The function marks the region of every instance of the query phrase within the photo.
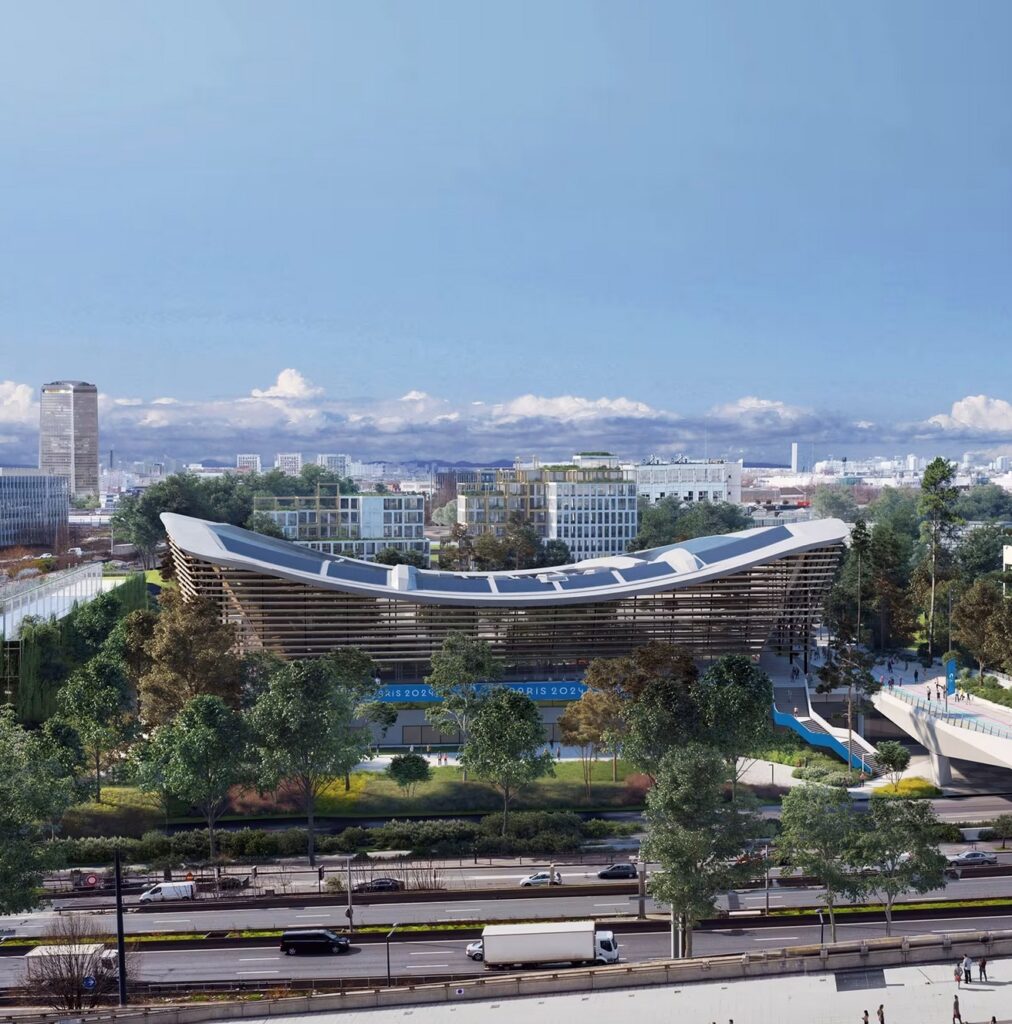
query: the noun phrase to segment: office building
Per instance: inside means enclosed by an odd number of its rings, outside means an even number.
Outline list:
[[[579,453],[567,464],[542,465],[538,460],[516,462],[512,469],[498,469],[491,487],[484,479],[478,488],[460,490],[457,497],[457,520],[475,537],[488,533],[502,538],[511,515],[517,515],[532,526],[542,540],[557,539],[567,543],[574,560],[622,553],[637,533],[638,519],[635,482],[631,473],[620,466],[617,458],[609,453]]]
[[[382,682],[419,684],[430,670],[431,658],[451,632],[460,631],[487,641],[503,665],[506,680],[534,680],[537,686],[554,679],[578,679],[591,658],[624,656],[650,640],[681,644],[702,660],[734,652],[757,657],[768,643],[785,652],[808,646],[848,532],[840,520],[821,520],[696,539],[634,555],[620,555],[545,570],[460,573],[373,564],[329,555],[231,526],[163,513],[178,584],[185,599],[203,596],[215,601],[223,617],[237,624],[243,650],[269,650],[283,658],[316,658],[343,646],[360,646],[376,661]]]
[[[98,394],[96,385],[80,381],[56,381],[42,386],[40,406],[40,435],[39,468],[44,472],[66,476],[70,482],[70,498],[95,496],[99,494]]]
[[[292,476],[296,476],[300,475],[303,463],[301,453],[280,453],[275,456],[274,468],[279,470],[286,475]]]
[[[19,546],[47,548],[54,553],[62,553],[67,535],[70,499],[70,481],[68,476],[31,469],[0,468],[0,548]]]
[[[741,479],[742,467],[740,463],[720,460],[697,460],[679,459],[671,461],[652,459],[634,467],[637,495],[653,504],[665,498],[674,498],[680,503],[691,504],[698,501],[741,503]]]
[[[316,464],[328,472],[333,473],[343,478],[348,477],[350,460],[348,454],[318,454],[316,458]]]
[[[402,553],[415,552],[428,563],[431,542],[424,536],[425,500],[423,495],[401,492],[341,494],[337,484],[319,484],[313,496],[266,496],[254,499],[254,509],[270,517],[288,539],[304,547],[330,555],[339,555],[371,561],[381,551],[390,547]]]
[[[261,456],[258,454],[238,454],[236,457],[236,469],[241,472],[255,473],[260,474],[262,470]]]

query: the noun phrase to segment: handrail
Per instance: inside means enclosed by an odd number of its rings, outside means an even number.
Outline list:
[[[964,729],[1002,738],[1012,739],[1012,730],[977,716],[967,717],[962,712],[941,710],[937,707],[938,701],[932,702],[906,691],[899,687],[880,690],[881,693],[893,696],[926,713],[930,716]]]

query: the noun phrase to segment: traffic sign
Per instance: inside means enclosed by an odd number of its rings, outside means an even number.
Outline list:
[[[87,991],[93,990],[97,984],[96,978],[93,976],[85,976],[82,980],[82,987]]]

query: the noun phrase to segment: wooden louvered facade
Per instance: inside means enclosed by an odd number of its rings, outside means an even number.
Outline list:
[[[238,624],[245,650],[266,649],[288,659],[315,658],[344,645],[360,647],[373,657],[384,681],[419,681],[429,670],[431,657],[450,631],[462,631],[488,641],[512,678],[546,678],[578,672],[592,658],[621,656],[652,640],[684,645],[703,661],[731,652],[757,656],[768,642],[783,650],[802,647],[819,615],[842,549],[838,543],[786,555],[727,575],[665,591],[581,604],[535,604],[507,607],[485,603],[445,605],[415,602],[408,597],[373,597],[317,587],[257,571],[223,566],[196,558],[172,543],[177,578],[184,597],[201,595],[217,601],[223,617]]]

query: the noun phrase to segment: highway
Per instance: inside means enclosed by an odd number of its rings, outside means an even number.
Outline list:
[[[154,982],[179,982],[306,979],[323,980],[342,977],[384,977],[386,970],[386,950],[383,942],[354,947],[347,955],[283,957],[275,943],[256,947],[183,951],[149,951],[134,955],[128,968],[133,979]],[[748,952],[753,953],[789,946],[814,944],[820,941],[819,925],[786,925],[781,928],[731,928],[718,931],[695,931],[694,952],[698,956]],[[395,939],[391,944],[391,965],[394,976],[417,977],[432,974],[482,974],[483,966],[472,962],[464,955],[465,939],[417,941]],[[1009,917],[982,917],[951,919],[928,919],[895,923],[893,934],[922,934],[930,931],[957,934],[964,931],[997,930],[1009,928]],[[656,932],[620,935],[621,960],[629,963],[669,958],[670,935]],[[884,923],[841,923],[838,934],[841,941],[884,936]],[[18,985],[23,973],[23,957],[0,957],[0,989]],[[824,938],[829,941],[828,922]]]

